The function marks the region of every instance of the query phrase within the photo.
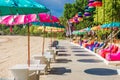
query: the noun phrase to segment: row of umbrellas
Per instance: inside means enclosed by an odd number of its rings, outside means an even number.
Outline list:
[[[46,18],[44,14],[43,17],[42,15],[43,19],[41,18],[39,13],[45,13],[51,11],[43,5],[40,4],[32,0],[1,0],[0,3],[0,16],[4,16],[5,17],[1,17],[0,22],[0,24],[12,25],[25,24],[35,21],[40,21],[38,20],[36,18],[38,15],[40,20],[41,21],[45,22],[54,22],[54,21],[52,21],[52,18],[56,18],[54,16],[52,17],[48,15],[47,16]],[[30,66],[30,37],[29,24],[28,27],[28,66]],[[56,23],[56,20],[59,20],[57,19],[55,19],[55,20]]]
[[[38,13],[39,20],[37,19],[37,15],[35,14],[21,15],[9,15],[1,17],[0,22],[0,24],[10,25],[14,25],[25,24],[33,22],[39,22],[40,19],[40,22],[59,22],[59,19],[56,17],[46,13],[40,13],[39,15]]]
[[[101,25],[95,26],[91,28],[90,27],[80,30],[73,31],[73,33],[71,34],[78,35],[82,35],[86,33],[84,32],[89,32],[91,30],[95,30],[93,31],[98,30],[100,30],[102,28],[114,28],[115,27],[120,28],[120,22],[112,22],[110,23],[109,23]]]

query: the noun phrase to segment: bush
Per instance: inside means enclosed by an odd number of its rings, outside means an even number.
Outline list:
[[[32,26],[34,25],[30,26],[30,35],[37,36],[51,37],[55,37],[59,39],[65,39],[65,36],[63,32],[51,32],[53,33],[49,32],[45,32],[45,33],[41,30],[39,30],[37,26]],[[2,25],[2,27],[0,27],[0,30],[4,32],[4,34],[8,35],[12,34],[17,35],[28,35],[28,26],[24,25],[26,26],[21,25],[15,26],[13,27],[13,31],[11,34],[9,27]]]
[[[97,35],[99,41],[104,40],[107,38],[110,33],[111,30],[105,30],[101,29],[103,30],[98,30],[96,35]]]

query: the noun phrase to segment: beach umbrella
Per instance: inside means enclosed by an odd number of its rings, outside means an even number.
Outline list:
[[[48,9],[44,6],[32,0],[1,0],[0,3],[0,16],[9,15],[25,14],[31,14],[44,12],[48,12],[50,10]]]
[[[84,17],[85,16],[86,17],[90,17],[91,15],[90,10],[89,9],[85,9]]]
[[[0,24],[11,25],[17,25],[30,23],[36,21],[37,21],[36,16],[36,14],[30,14],[26,15],[15,15],[3,16],[4,20],[3,18],[0,22]],[[4,19],[4,17],[5,17],[5,18]]]
[[[42,13],[38,14],[38,15],[41,23],[42,22],[46,22],[44,23],[48,22],[49,24],[49,22],[54,23],[55,22],[59,22],[59,19],[57,17],[50,14],[45,13]],[[51,38],[51,44],[52,42],[52,36]],[[51,30],[51,35],[52,33],[52,28]]]
[[[110,28],[111,30],[111,45],[112,43],[112,39],[113,41],[112,36],[112,32],[113,28],[120,28],[120,22],[112,22],[110,23],[109,23],[101,25],[101,28]]]
[[[86,12],[85,11],[84,16],[87,17],[91,16],[91,13],[90,12]]]
[[[59,19],[57,17],[50,14],[45,13],[41,13],[37,16],[39,16],[40,22],[43,22],[43,26],[45,26],[44,29],[44,34],[45,32],[46,26],[59,26],[54,24],[56,23],[54,22],[59,22]],[[44,54],[44,47],[45,41],[45,37],[43,37],[43,41],[42,54]],[[52,36],[51,38],[51,45],[52,43]],[[52,33],[52,28],[51,30],[51,35]]]
[[[51,32],[51,28],[53,33],[54,31],[55,33],[58,32],[64,32],[65,29],[63,28],[49,27],[46,27],[45,32]],[[38,26],[38,30],[44,30],[44,27],[40,26],[39,28]]]
[[[97,0],[93,2],[93,5],[96,7],[101,7],[102,5],[102,1],[101,0]]]
[[[96,8],[93,6],[89,6],[88,9],[90,12],[95,11]]]
[[[9,15],[9,16],[3,16],[3,18],[1,17],[2,18],[0,22],[0,24],[9,25],[10,26],[10,32],[12,32],[12,27],[13,25],[27,24],[27,23],[34,22],[34,21],[37,21],[37,19],[36,19],[36,14],[29,14],[29,15]],[[4,18],[4,19],[3,19]]]
[[[12,15],[11,16],[5,16],[1,19],[0,24],[4,24],[4,25],[10,25],[10,32],[12,32],[12,26],[13,25],[12,23],[15,16]],[[5,17],[5,18],[4,18]],[[4,18],[4,19],[3,18]]]
[[[33,1],[34,0],[1,0],[0,3],[0,16],[9,15],[25,14],[37,14],[43,12],[47,12],[50,10],[48,9],[44,6],[38,3]],[[29,28],[29,24],[28,26],[28,66],[30,66],[30,34],[29,31],[30,33]]]
[[[99,26],[95,26],[90,29],[93,30],[95,30],[93,31],[100,30],[101,29],[100,24]]]
[[[75,23],[79,23],[78,17],[73,17],[73,22]]]
[[[88,0],[89,3],[93,3],[95,0]]]
[[[70,23],[74,23],[74,19],[72,18],[70,19],[69,20]]]
[[[101,25],[101,28],[111,28],[116,27],[120,28],[120,22],[113,22],[109,23]]]
[[[83,17],[82,14],[82,12],[78,12],[78,17]]]
[[[75,35],[83,35],[87,32],[81,31],[77,30],[79,31],[73,31],[72,34]]]
[[[78,12],[77,16],[78,14],[78,19],[79,23],[81,21],[83,21],[83,19],[82,12]]]
[[[91,29],[92,28],[88,27],[84,29],[86,32],[90,31]]]
[[[43,29],[44,34],[46,29],[46,28],[51,27],[61,28],[65,28],[65,27],[57,23],[53,23],[49,22],[50,23],[46,22],[35,22],[31,23],[34,25],[41,26],[44,28],[40,28],[38,29]],[[45,37],[43,37],[42,52],[42,56],[44,53],[44,47],[45,41]]]
[[[40,20],[40,22],[59,22],[59,19],[57,17],[50,14],[44,13],[40,13],[39,15],[38,13]]]

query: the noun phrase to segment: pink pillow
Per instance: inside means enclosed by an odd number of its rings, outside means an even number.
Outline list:
[[[117,53],[109,53],[106,55],[106,59],[110,61],[120,61],[120,48],[118,52],[117,50]]]
[[[118,51],[118,47],[116,46],[115,45],[111,52],[114,53],[116,53]]]

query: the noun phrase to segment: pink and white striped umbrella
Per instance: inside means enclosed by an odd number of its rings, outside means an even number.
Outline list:
[[[1,17],[0,18],[0,23],[6,18],[9,16],[3,16]]]
[[[59,22],[59,19],[55,16],[45,13],[40,13],[39,15],[38,13],[40,20],[40,22]]]
[[[12,15],[11,16],[4,16],[3,18],[5,19],[1,20],[1,22],[0,22],[1,24],[5,24],[5,25],[12,25],[12,22],[13,22],[14,16]],[[5,17],[5,18],[4,17]]]
[[[10,25],[14,25],[25,24],[33,22],[38,21],[37,18],[36,14],[29,14],[27,15],[13,15],[5,16],[1,17],[0,22],[0,24]],[[41,13],[37,15],[39,16],[41,22],[59,22],[59,19],[57,17],[49,15],[50,14],[45,13]]]
[[[27,15],[14,15],[16,16],[12,15],[1,17],[3,18],[0,22],[0,24],[10,25],[14,25],[25,24],[30,23],[36,21],[37,21],[36,16],[36,14],[31,14]]]

